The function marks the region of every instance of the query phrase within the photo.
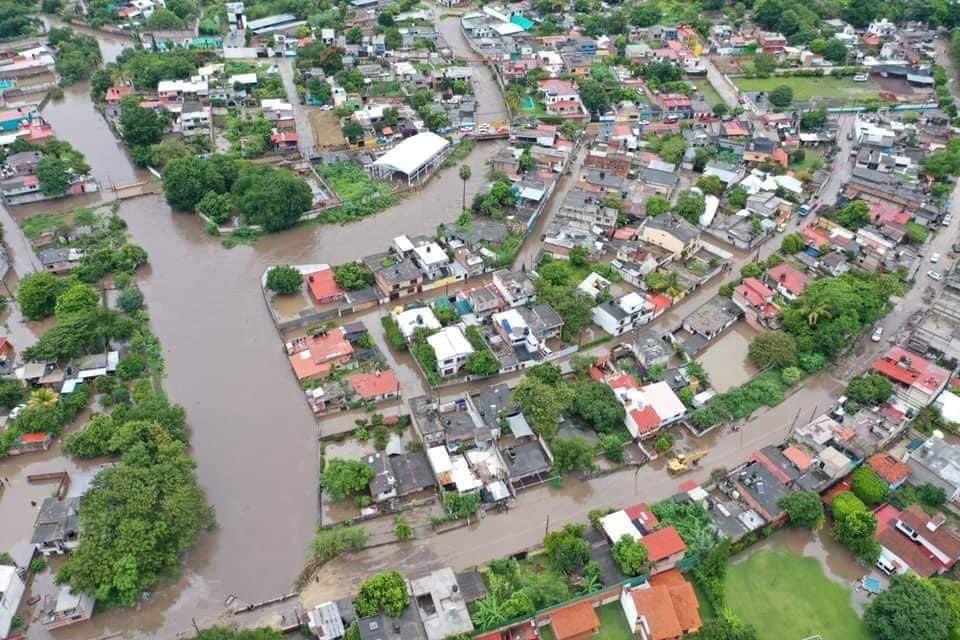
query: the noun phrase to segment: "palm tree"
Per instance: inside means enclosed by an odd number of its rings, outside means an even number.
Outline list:
[[[44,388],[34,390],[31,394],[27,404],[29,408],[37,409],[44,408],[53,408],[58,402],[58,394],[50,389]]]
[[[664,291],[669,297],[675,300],[681,296],[685,290],[679,275],[677,272],[670,272],[666,279]]]
[[[817,301],[803,308],[803,312],[807,319],[808,325],[811,327],[815,327],[820,319],[825,318],[829,318],[831,315],[830,307],[826,301]]]
[[[466,164],[460,166],[459,172],[459,176],[461,180],[463,185],[462,200],[462,210],[466,209],[465,201],[466,191],[466,185],[472,174],[470,166]]]

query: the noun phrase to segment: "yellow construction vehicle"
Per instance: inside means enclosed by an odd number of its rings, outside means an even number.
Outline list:
[[[691,453],[682,453],[673,458],[668,461],[668,469],[671,473],[678,474],[687,472],[698,465],[700,460],[707,455],[707,450],[701,450]]]

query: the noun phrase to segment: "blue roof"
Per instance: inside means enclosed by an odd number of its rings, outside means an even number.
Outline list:
[[[510,21],[514,24],[521,27],[525,30],[529,30],[534,27],[534,22],[526,17],[518,15],[512,15]]]

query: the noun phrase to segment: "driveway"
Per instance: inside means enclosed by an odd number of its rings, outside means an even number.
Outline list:
[[[287,96],[287,100],[292,106],[294,114],[296,131],[298,135],[299,142],[298,146],[301,154],[307,160],[313,152],[315,138],[307,114],[307,110],[301,103],[294,80],[293,60],[289,58],[281,58],[277,63]]]

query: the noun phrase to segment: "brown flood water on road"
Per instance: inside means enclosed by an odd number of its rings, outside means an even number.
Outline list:
[[[382,249],[398,234],[432,234],[439,224],[457,218],[463,187],[455,169],[447,169],[385,213],[348,226],[308,225],[262,239],[255,245],[226,250],[193,216],[173,213],[159,196],[126,201],[118,212],[127,220],[132,238],[150,254],[151,269],[140,278],[154,330],[163,343],[168,375],[165,386],[172,399],[185,406],[192,430],[191,442],[200,480],[216,510],[218,528],[202,537],[189,554],[179,580],[162,585],[136,612],[124,610],[99,613],[91,621],[57,631],[56,638],[83,639],[104,636],[169,638],[220,612],[228,595],[250,603],[287,592],[304,563],[308,545],[318,520],[317,472],[318,462],[317,428],[291,372],[257,284],[264,269],[271,264],[316,262],[339,263]],[[135,169],[88,97],[89,86],[80,83],[66,90],[64,100],[48,102],[43,111],[58,135],[83,152],[103,187],[147,177]],[[35,260],[8,213],[1,213],[18,275],[35,270]],[[465,161],[474,173],[467,186],[468,199],[485,185],[487,164],[501,144],[480,144]],[[22,461],[24,465],[74,469],[74,463],[52,452]],[[500,96],[485,69],[478,79],[477,94],[486,105]],[[32,522],[17,522],[16,530],[1,526],[0,539],[14,545],[32,529]],[[87,203],[70,200],[39,206],[39,210],[60,210]],[[20,326],[18,347],[32,343],[30,328]],[[33,624],[29,638],[54,637]]]

